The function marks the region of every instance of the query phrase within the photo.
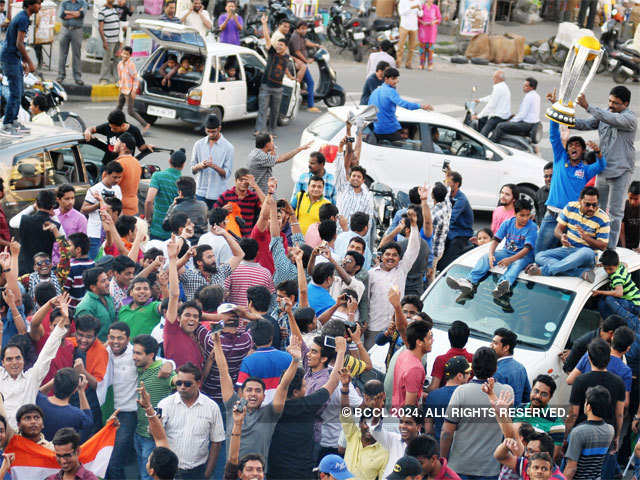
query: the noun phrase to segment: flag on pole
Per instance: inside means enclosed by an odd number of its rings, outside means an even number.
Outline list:
[[[15,454],[15,459],[10,471],[12,480],[41,480],[50,475],[57,473],[60,469],[54,452],[19,435],[13,435],[4,452]],[[105,476],[106,471],[111,455],[115,441],[117,428],[111,420],[110,422],[83,444],[80,447],[79,459],[85,468],[101,478]]]

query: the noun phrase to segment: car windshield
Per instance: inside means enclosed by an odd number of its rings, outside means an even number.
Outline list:
[[[345,122],[330,113],[326,113],[313,122],[307,127],[307,131],[323,140],[328,141],[332,140],[337,133],[345,126]]]
[[[185,32],[179,33],[168,30],[156,29],[149,29],[149,32],[160,40],[168,42],[179,43],[195,47],[204,48],[205,46],[204,40],[202,36],[195,32]]]
[[[495,330],[499,328],[507,328],[518,334],[518,344],[527,348],[545,351],[550,347],[575,297],[575,292],[560,289],[529,281],[517,280],[514,286],[511,302],[514,312],[509,314],[493,302],[492,290],[496,287],[499,275],[492,273],[489,277],[480,283],[473,299],[467,300],[463,305],[455,302],[460,293],[448,287],[444,276],[439,278],[424,300],[424,310],[440,329],[447,330],[452,321],[461,320],[468,324],[471,330],[471,335],[490,341]],[[466,278],[471,270],[470,266],[454,265],[447,274],[459,278]]]

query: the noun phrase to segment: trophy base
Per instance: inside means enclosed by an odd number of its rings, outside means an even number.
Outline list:
[[[571,128],[575,127],[576,120],[575,119],[575,109],[568,107],[558,103],[556,103],[550,107],[546,110],[545,117],[557,123],[567,126]]]

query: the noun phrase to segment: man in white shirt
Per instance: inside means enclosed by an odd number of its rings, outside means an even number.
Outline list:
[[[181,17],[181,21],[184,25],[194,27],[204,38],[211,30],[213,25],[209,13],[204,8],[201,0],[193,0],[191,8]]]
[[[519,108],[518,113],[507,122],[502,122],[496,126],[492,140],[498,143],[503,134],[511,134],[525,136],[529,135],[531,130],[540,120],[540,106],[541,100],[539,95],[536,90],[537,84],[537,80],[531,77],[526,79],[523,85],[523,91],[525,94]]]
[[[225,439],[225,432],[221,413],[217,403],[199,392],[202,376],[201,371],[193,363],[188,362],[177,369],[177,392],[161,400],[158,404],[158,408],[162,410],[162,420],[171,449],[175,452],[179,459],[177,478],[210,478],[217,460],[221,444]]]
[[[413,53],[417,45],[418,21],[418,17],[422,15],[422,8],[420,0],[400,0],[398,6],[398,12],[400,16],[399,37],[397,51],[397,63],[398,67],[402,64],[402,60],[405,47],[405,43],[408,36],[409,43],[405,65],[407,69],[411,69],[411,64]]]
[[[210,231],[202,235],[198,241],[198,245],[208,245],[213,249],[216,260],[218,264],[227,263],[233,256],[229,245],[223,236],[214,234],[213,231],[216,225],[226,229],[226,220],[228,213],[224,208],[213,208],[209,214],[209,219]]]
[[[481,102],[487,102],[487,104],[478,116],[478,128],[484,136],[488,137],[499,123],[509,120],[511,113],[511,95],[510,90],[505,81],[504,72],[498,69],[493,76],[493,86],[491,94],[482,98],[475,100],[476,103]]]

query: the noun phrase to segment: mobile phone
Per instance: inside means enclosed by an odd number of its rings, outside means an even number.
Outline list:
[[[446,160],[443,161],[442,171],[445,172],[449,171],[450,169],[450,161]]]
[[[324,346],[331,348],[336,348],[335,337],[331,336],[325,336],[324,339]]]
[[[162,408],[159,408],[158,407],[154,408],[154,409],[158,417],[161,418],[162,416]]]
[[[217,323],[211,323],[210,326],[210,330],[213,334],[214,333],[221,331],[224,327],[224,322],[221,321]]]
[[[347,137],[346,140],[348,143],[353,143],[355,142],[355,138],[353,137]]]
[[[352,321],[344,321],[344,324],[348,330],[353,331],[357,330],[356,329],[356,323]]]
[[[242,413],[244,410],[247,404],[247,400],[244,398],[242,398],[239,403],[236,409],[237,412]]]

